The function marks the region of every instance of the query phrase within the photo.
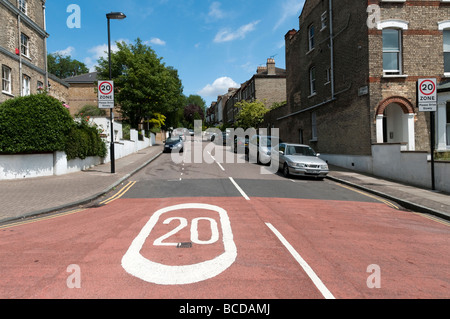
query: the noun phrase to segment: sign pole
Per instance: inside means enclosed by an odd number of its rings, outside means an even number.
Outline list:
[[[111,135],[110,152],[111,170],[111,174],[115,174],[115,153],[114,132],[114,124],[113,119],[114,117],[113,112],[113,108],[111,108],[110,111],[110,117]],[[112,78],[111,57],[111,47],[110,26],[110,20],[111,19],[107,18],[108,26],[108,48],[109,70],[109,79],[111,82]]]
[[[435,151],[435,112],[433,111],[434,112],[430,112],[430,116],[431,138],[431,165],[432,185],[432,191],[436,190],[435,181],[435,159],[434,155]]]

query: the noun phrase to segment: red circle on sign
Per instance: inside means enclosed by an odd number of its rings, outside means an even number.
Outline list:
[[[108,95],[112,92],[113,88],[113,86],[108,82],[104,82],[100,83],[99,87],[99,91],[104,95]],[[101,90],[103,84],[108,84],[110,88],[109,92],[103,92],[102,89]]]
[[[429,80],[424,80],[426,81],[421,82],[419,86],[420,92],[425,95],[430,95],[434,93],[436,89],[436,87],[433,81]],[[427,82],[431,83],[433,87],[433,90],[429,93],[427,93],[423,92],[422,88],[423,84],[427,83]]]

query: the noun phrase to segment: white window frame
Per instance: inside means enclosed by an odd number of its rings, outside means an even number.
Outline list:
[[[19,10],[25,14],[26,16],[27,14],[27,8],[28,10],[27,0],[18,0],[18,6]]]
[[[322,31],[327,28],[328,24],[328,12],[326,11],[322,13],[321,18],[321,30],[319,31]]]
[[[316,82],[316,68],[317,67],[313,66],[309,69],[309,75],[310,93],[310,97],[316,95],[317,91]]]
[[[445,69],[445,59],[444,62],[444,76],[449,77],[450,77],[450,65],[447,66],[447,72]],[[446,53],[450,55],[450,49],[446,50],[444,49],[445,47],[443,49],[444,57]],[[446,32],[450,34],[450,27],[449,29],[444,29],[443,31],[443,35],[445,31]],[[448,45],[450,46],[450,42]],[[448,62],[450,63],[449,60]]]
[[[2,92],[7,94],[11,94],[12,92],[12,91],[11,70],[12,69],[5,65],[2,65]],[[5,84],[7,85],[7,89],[5,91]]]
[[[26,34],[22,33],[21,34],[21,54],[27,57],[29,57],[30,56],[29,51],[29,45],[30,39]]]
[[[29,96],[31,93],[31,78],[28,76],[24,74],[22,78],[22,96]]]
[[[394,30],[398,32],[398,41],[399,45],[398,50],[385,50],[383,46],[382,52],[385,53],[396,53],[397,55],[398,69],[394,70],[395,69],[389,70],[384,69],[384,57],[383,58],[383,74],[386,75],[401,75],[403,74],[402,65],[403,52],[402,43],[402,30],[397,28],[384,28],[383,31],[386,30]]]
[[[450,20],[445,20],[447,21],[442,21],[438,22],[438,29],[444,33],[444,31],[450,31]],[[445,69],[444,70],[444,76],[446,77],[450,77],[450,72],[445,72]],[[444,53],[444,54],[449,51],[443,51]],[[445,64],[444,67],[445,68]]]
[[[323,84],[326,85],[330,84],[331,80],[331,69],[329,66],[326,70],[326,82]]]
[[[308,47],[309,51],[313,50],[315,46],[314,37],[315,39],[315,29],[313,24],[311,24],[308,28]]]

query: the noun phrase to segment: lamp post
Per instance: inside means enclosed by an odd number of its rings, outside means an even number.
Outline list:
[[[106,15],[107,19],[108,33],[108,49],[109,71],[109,78],[110,82],[112,79],[111,56],[111,48],[110,25],[110,20],[113,19],[117,19],[119,20],[127,18],[125,14],[121,12],[112,12],[107,14]],[[111,138],[110,149],[111,171],[112,174],[116,173],[115,172],[115,147],[114,138],[113,115],[113,108],[111,108],[110,113]]]

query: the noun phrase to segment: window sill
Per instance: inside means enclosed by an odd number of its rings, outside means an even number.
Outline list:
[[[308,141],[310,142],[317,142],[318,140],[318,138],[314,138],[310,140]]]
[[[311,98],[317,95],[317,93],[314,93],[310,95],[309,94],[308,98]]]
[[[381,77],[386,78],[407,78],[408,76],[409,75],[397,74],[383,74],[383,76]]]
[[[308,55],[314,51],[316,49],[314,48],[311,49],[305,54]]]
[[[9,92],[5,91],[1,91],[3,92],[1,93],[14,98],[15,96]]]
[[[449,77],[450,79],[450,72],[445,72],[444,75],[444,77]],[[450,2],[450,1],[449,0],[449,2]]]

